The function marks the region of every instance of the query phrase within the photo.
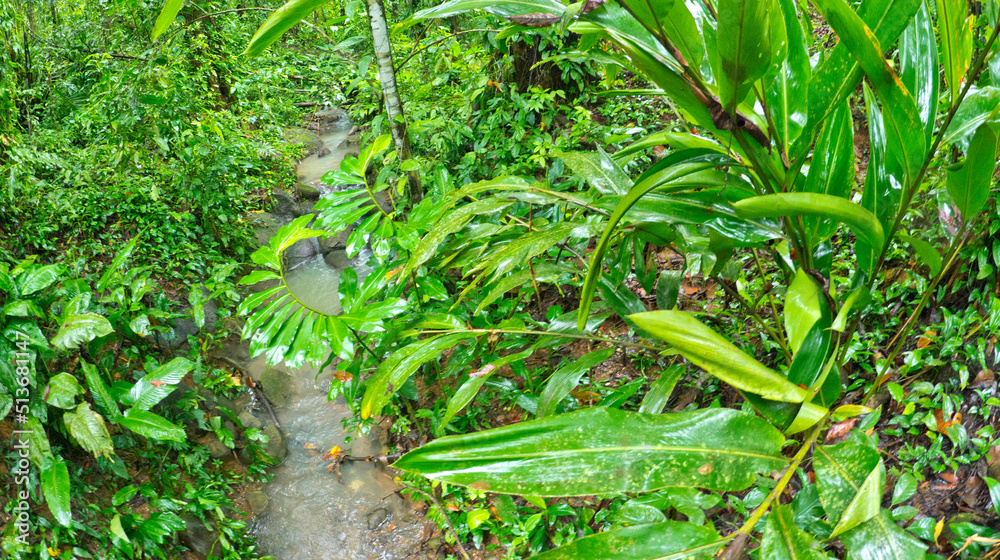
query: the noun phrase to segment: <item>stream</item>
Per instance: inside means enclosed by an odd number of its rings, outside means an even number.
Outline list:
[[[355,456],[383,455],[387,451],[377,437],[353,436],[342,429],[342,421],[351,414],[342,397],[333,403],[326,400],[333,373],[307,368],[288,370],[282,366],[267,368],[263,355],[245,365],[252,378],[265,381],[265,392],[270,393],[269,380],[280,379],[283,393],[272,397],[273,408],[287,442],[287,456],[281,464],[273,468],[273,480],[261,489],[267,494],[267,505],[254,517],[249,530],[257,537],[262,554],[272,555],[278,560],[402,560],[419,551],[422,539],[424,517],[397,494],[390,469],[368,463],[345,463],[342,468],[342,484],[319,456],[336,445]],[[341,249],[326,249],[314,240],[306,240],[313,243],[312,250],[304,246],[288,274],[288,284],[301,301],[331,315],[342,312],[337,291],[340,272],[349,265],[362,277],[368,272],[365,253],[349,260]],[[341,160],[357,148],[347,140],[352,126],[348,119],[337,115],[320,122],[317,132],[327,148],[302,159],[297,168],[300,181],[324,193],[332,191],[319,180],[327,170],[338,168]],[[264,424],[274,423],[265,409],[252,405],[247,408]],[[277,215],[272,227],[288,221]]]

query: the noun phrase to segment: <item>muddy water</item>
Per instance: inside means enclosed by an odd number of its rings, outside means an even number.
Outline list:
[[[307,368],[291,371],[278,367],[291,375],[291,395],[284,405],[275,404],[274,411],[289,445],[285,462],[273,469],[274,479],[262,488],[269,498],[267,508],[253,520],[251,531],[257,536],[261,552],[282,560],[401,560],[419,551],[423,525],[421,516],[397,495],[390,470],[367,463],[348,463],[343,466],[341,482],[319,455],[335,446],[357,456],[382,455],[386,449],[375,439],[344,432],[342,422],[350,413],[343,399],[331,403],[326,398],[332,376],[329,370],[318,375],[316,370]],[[337,290],[340,271],[327,265],[322,255],[317,255],[289,272],[288,283],[298,298],[309,306],[334,315],[341,311]],[[345,119],[328,129],[319,131],[331,152],[324,156],[311,155],[298,165],[300,181],[319,187],[322,192],[330,192],[319,180],[325,172],[338,167],[340,160],[355,148],[344,141],[352,125]],[[267,367],[262,356],[247,365],[248,372],[257,380]],[[368,258],[363,254],[348,263],[362,277],[369,271],[362,263]],[[265,423],[271,423],[270,416],[263,409],[254,409],[254,414]]]

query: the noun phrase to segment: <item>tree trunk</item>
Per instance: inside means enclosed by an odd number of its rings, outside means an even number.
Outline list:
[[[374,48],[378,64],[379,78],[390,128],[400,163],[411,158],[410,143],[401,100],[398,93],[390,43],[384,12],[379,0],[367,0],[368,11],[374,42]],[[407,171],[408,187],[411,204],[419,202],[424,197],[418,170]]]

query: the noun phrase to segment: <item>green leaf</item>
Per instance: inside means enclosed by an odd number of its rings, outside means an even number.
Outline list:
[[[484,367],[475,375],[470,374],[470,376],[448,401],[448,406],[440,424],[442,429],[476,396],[481,388],[492,375],[502,367],[516,361],[522,361],[530,357],[534,350],[528,350],[520,353],[513,354],[492,362]]]
[[[19,294],[20,298],[28,298],[35,295],[56,282],[63,273],[63,267],[59,265],[47,265],[45,266],[32,266],[28,267],[27,271],[17,276],[14,283],[16,290]]]
[[[794,216],[814,216],[827,217],[844,223],[853,229],[856,235],[870,242],[873,246],[881,248],[884,241],[883,228],[873,213],[844,198],[825,194],[805,193],[781,193],[747,198],[733,203],[733,208],[738,216],[749,219]]]
[[[608,155],[602,152],[562,152],[557,155],[576,175],[582,178],[592,187],[605,194],[626,194],[634,185],[629,177]]]
[[[73,375],[64,372],[52,377],[49,381],[47,395],[45,399],[48,404],[65,409],[70,409],[76,407],[76,396],[80,394],[82,390],[78,381]]]
[[[968,7],[967,2],[960,0],[937,0],[936,2],[941,44],[941,51],[943,55],[944,73],[945,82],[949,89],[949,95],[950,105],[954,105],[958,99],[962,83],[971,63],[972,51],[972,33],[973,17],[968,15]]]
[[[854,134],[850,104],[845,100],[825,123],[818,139],[804,187],[804,191],[844,198],[848,198],[855,183],[855,163]],[[830,218],[807,216],[803,221],[808,241],[809,247],[813,248],[836,233],[838,221]]]
[[[479,333],[458,332],[433,337],[410,344],[395,352],[387,359],[382,362],[369,381],[361,405],[361,417],[364,419],[381,414],[382,409],[401,386],[420,366],[430,360],[438,357],[444,350],[452,347],[462,340],[479,336]]]
[[[68,468],[64,461],[50,458],[41,465],[40,480],[42,491],[50,511],[59,525],[66,527],[70,526],[72,519],[70,500],[70,484]]]
[[[925,3],[921,3],[912,23],[904,31],[899,44],[899,55],[902,67],[900,78],[915,99],[921,121],[924,125],[925,145],[931,145],[937,111],[939,78],[938,52],[933,23]]]
[[[74,411],[64,413],[63,418],[68,431],[75,441],[85,450],[97,457],[103,456],[109,458],[113,453],[113,446],[103,418],[98,414],[90,409],[89,403],[83,402]]]
[[[814,451],[814,465],[820,499],[831,522],[837,522],[835,534],[851,528],[877,514],[881,495],[881,487],[884,483],[884,468],[877,452],[869,447],[850,441],[831,446],[815,446]]]
[[[995,170],[998,139],[996,134],[989,124],[980,125],[970,143],[965,161],[961,168],[947,171],[947,190],[965,221],[970,221],[982,210],[988,198],[993,174]]]
[[[939,273],[943,265],[942,257],[932,244],[922,239],[914,237],[903,231],[896,234],[902,240],[909,244],[915,251],[920,261],[929,266],[931,277],[936,277]]]
[[[778,431],[756,416],[727,409],[704,410],[674,414],[648,415],[600,407],[576,411],[471,434],[441,438],[405,455],[394,466],[400,469],[450,483],[502,493],[560,496],[650,491],[668,486],[687,486],[718,490],[744,489],[753,483],[756,473],[780,469],[787,461],[781,456],[780,447],[784,439]]]
[[[131,542],[129,538],[123,529],[121,522],[121,518],[120,514],[115,514],[115,515],[110,522],[109,527],[111,534],[127,542]]]
[[[273,13],[261,26],[252,38],[244,53],[249,56],[257,56],[263,53],[265,49],[279,38],[288,30],[315,10],[331,0],[291,0]]]
[[[765,98],[775,124],[780,148],[787,156],[789,148],[801,133],[808,117],[808,104],[809,82],[812,74],[804,34],[796,12],[794,0],[778,0],[783,18],[788,44],[788,55],[780,64],[772,65],[765,78],[765,83],[770,83],[765,92]]]
[[[638,412],[646,414],[658,414],[662,413],[676,384],[685,371],[684,367],[680,365],[673,365],[664,369],[658,379],[653,383],[640,404]]]
[[[1000,516],[1000,482],[990,477],[983,477],[987,485],[992,503],[996,511]]]
[[[997,123],[1000,112],[1000,89],[993,87],[976,88],[972,87],[959,107],[952,122],[947,131],[942,131],[942,145],[957,144],[963,151],[967,151],[969,141],[983,123]]]
[[[133,409],[148,410],[154,406],[173,391],[175,387],[194,366],[190,360],[178,356],[166,364],[161,365],[140,379],[132,388],[124,399],[127,404],[131,405]]]
[[[824,551],[819,542],[812,536],[798,527],[794,522],[792,507],[776,504],[769,513],[761,547],[761,557],[770,560],[832,560]]]
[[[176,17],[183,6],[184,0],[165,0],[160,13],[154,25],[151,35],[151,40],[155,41],[158,37],[168,29]]]
[[[69,314],[61,325],[59,330],[52,340],[53,346],[62,350],[69,350],[76,349],[80,344],[89,342],[96,338],[112,334],[114,330],[109,321],[104,317],[95,313],[87,313],[83,314]]]
[[[26,424],[25,431],[31,432],[28,436],[29,444],[29,458],[32,464],[41,467],[44,463],[46,458],[53,458],[49,441],[44,428],[41,422],[38,418],[31,416]]]
[[[126,411],[126,415],[118,419],[118,424],[138,434],[151,439],[176,441],[181,442],[185,441],[185,433],[183,429],[155,413],[133,408]]]
[[[903,473],[898,478],[893,486],[892,491],[891,505],[895,506],[911,498],[917,491],[919,486],[919,482],[916,477],[908,473]]]
[[[888,511],[882,509],[879,514],[855,528],[841,535],[841,539],[847,549],[847,560],[923,560],[928,547],[921,541],[896,525]]]
[[[796,403],[802,402],[806,395],[805,390],[789,382],[786,378],[764,366],[686,312],[678,311],[656,311],[632,315],[631,319],[656,338],[667,342],[691,362],[738,389],[750,392],[772,400]]]
[[[501,17],[509,17],[537,13],[547,13],[561,16],[565,9],[563,5],[553,0],[452,0],[433,7],[422,10],[412,15],[411,20],[417,20],[431,18],[442,18],[449,17],[469,11],[479,9]]]
[[[609,348],[591,352],[577,359],[571,360],[555,371],[548,380],[539,397],[536,416],[540,418],[554,414],[559,403],[578,385],[581,378],[584,374],[588,373],[590,369],[608,359],[614,352],[614,348]]]
[[[807,334],[822,315],[822,289],[811,275],[801,268],[796,271],[795,276],[787,291],[783,317],[790,347],[793,353],[798,352]]]
[[[689,523],[674,521],[667,521],[660,523],[646,524],[621,528],[578,539],[561,547],[532,556],[536,560],[669,560],[685,558],[696,559],[708,559],[725,544],[713,528],[699,526]]]
[[[108,389],[96,367],[88,362],[81,360],[80,364],[84,372],[86,381],[95,402],[99,408],[111,422],[116,422],[121,415],[117,402],[112,398]]]
[[[721,0],[717,3],[718,27],[716,46],[718,54],[719,73],[721,77],[720,100],[727,111],[733,112],[735,108],[746,96],[753,82],[764,76],[770,64],[775,44],[786,39],[783,19],[768,17],[779,9],[773,0]]]
[[[680,289],[683,282],[683,270],[662,270],[659,275],[656,286],[656,296],[657,308],[661,310],[669,310],[676,307]]]

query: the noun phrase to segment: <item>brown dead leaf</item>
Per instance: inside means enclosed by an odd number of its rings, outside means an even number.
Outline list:
[[[918,338],[916,345],[917,348],[921,349],[927,347],[931,343],[933,338],[937,335],[936,331],[929,330],[924,333],[924,335]]]
[[[353,378],[353,374],[341,370],[337,370],[334,372],[334,376],[337,380],[345,383],[351,381]]]
[[[477,371],[471,372],[469,374],[470,377],[482,377],[487,375],[496,369],[496,366],[492,364],[488,364],[481,369]]]
[[[847,435],[857,422],[857,418],[852,418],[833,424],[828,431],[825,437],[825,441],[828,442],[838,439]]]
[[[946,472],[939,475],[940,478],[948,483],[957,484],[959,478],[955,474]]]
[[[313,444],[309,443],[305,443],[304,446],[305,449],[310,450],[319,449]]]

